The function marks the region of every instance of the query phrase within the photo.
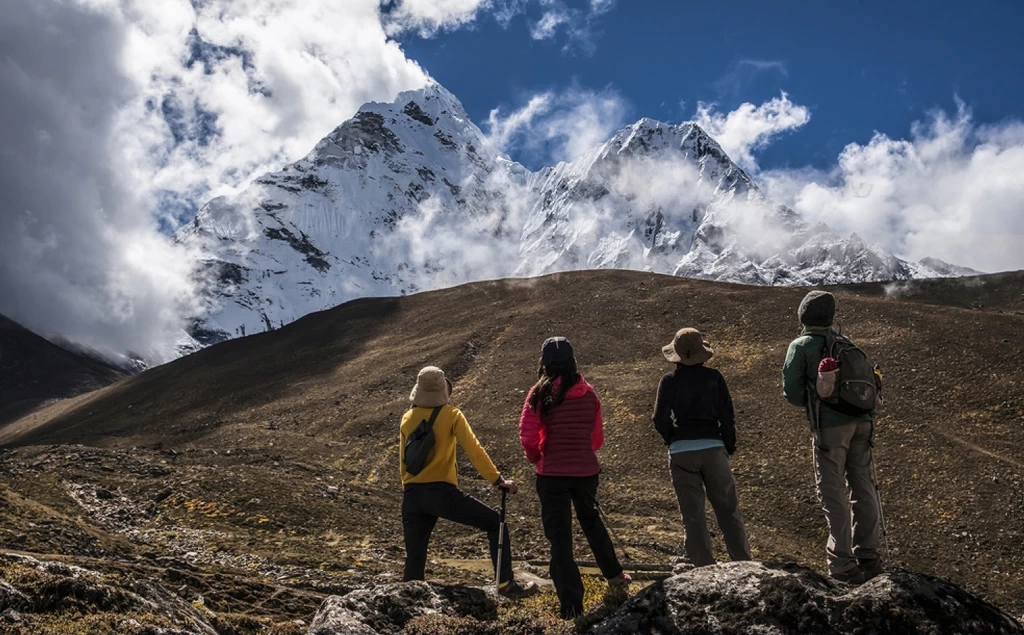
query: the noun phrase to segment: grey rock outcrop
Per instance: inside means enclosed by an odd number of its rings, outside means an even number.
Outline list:
[[[930,635],[953,634],[1024,634],[1021,624],[1004,612],[952,583],[933,576],[903,571],[885,574],[858,588],[837,584],[807,569],[793,565],[768,565],[752,562],[738,562],[691,570],[651,586],[641,592],[592,630],[597,635],[612,635],[629,633],[702,634],[756,633],[762,635],[779,635],[791,633],[814,633],[819,635],[893,633]]]
[[[342,596],[331,596],[324,601],[312,623],[307,635],[393,635],[401,632],[406,623],[417,617],[434,614],[483,619],[495,619],[496,607],[492,599],[483,590],[469,587],[449,587],[420,582],[408,582],[377,585],[371,588],[357,590]]]

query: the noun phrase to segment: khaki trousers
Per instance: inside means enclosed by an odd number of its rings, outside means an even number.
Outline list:
[[[873,425],[871,421],[858,421],[837,426],[820,428],[814,438],[813,453],[818,497],[829,526],[829,535],[826,552],[830,574],[846,573],[857,566],[857,560],[866,561],[877,559],[879,540],[879,508],[877,494],[871,476],[871,438]]]
[[[742,515],[739,509],[737,493],[728,455],[723,447],[672,454],[670,458],[670,471],[685,530],[684,549],[689,560],[696,566],[716,564],[706,520],[705,500],[709,500],[714,511],[731,560],[751,560],[751,555]]]

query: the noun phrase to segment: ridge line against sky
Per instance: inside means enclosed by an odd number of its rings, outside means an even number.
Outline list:
[[[213,195],[236,192],[261,174],[298,159],[366,101],[385,101],[434,77],[463,101],[470,116],[503,148],[531,168],[574,157],[642,116],[672,122],[694,118],[776,199],[808,217],[913,259],[927,255],[988,271],[1024,268],[1024,125],[1021,121],[1024,87],[1007,82],[1024,47],[1011,28],[1024,18],[1024,3],[1000,2],[1000,12],[943,1],[887,5],[875,0],[843,4],[795,2],[786,12],[739,0],[726,12],[686,2],[653,2],[644,6],[612,0],[315,0],[166,0],[0,0],[0,186],[3,235],[0,253],[0,311],[36,330],[111,350],[144,350],[176,330],[198,301],[193,271],[202,254],[184,253],[168,236]]]

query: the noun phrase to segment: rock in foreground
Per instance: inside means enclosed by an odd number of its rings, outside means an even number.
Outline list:
[[[741,562],[697,569],[675,576],[645,589],[591,631],[598,635],[634,633],[704,633],[709,634],[754,633],[769,635],[789,633],[846,634],[898,633],[903,634],[1024,634],[1024,627],[1006,613],[948,581],[928,575],[899,571],[881,576],[860,587],[838,585],[807,569],[793,565],[768,565],[752,562]]]
[[[493,620],[496,616],[496,608],[493,600],[481,589],[456,586],[448,587],[422,582],[410,582],[379,585],[368,589],[360,589],[342,596],[331,596],[324,601],[312,623],[308,635],[388,635],[400,633],[406,624],[414,618],[427,615],[439,615]]]
[[[911,635],[1024,634],[1021,624],[1004,612],[950,582],[932,576],[902,571],[886,574],[856,588],[839,585],[807,569],[793,565],[769,565],[747,562],[694,569],[647,587],[606,618],[596,623],[598,613],[582,620],[576,626],[593,635],[637,633],[665,635],[702,634],[737,634],[780,635],[794,633],[869,635],[895,633]],[[414,619],[433,615],[431,633],[502,632],[511,625],[504,610],[496,623],[494,606],[482,590],[440,586],[418,582],[380,586],[326,599],[307,635],[389,635],[401,633]],[[546,632],[543,627],[515,622],[516,632]]]

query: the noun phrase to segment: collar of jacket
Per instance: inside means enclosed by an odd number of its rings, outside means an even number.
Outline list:
[[[804,326],[801,335],[816,334],[826,334],[832,330],[830,326],[829,327],[811,326]]]

